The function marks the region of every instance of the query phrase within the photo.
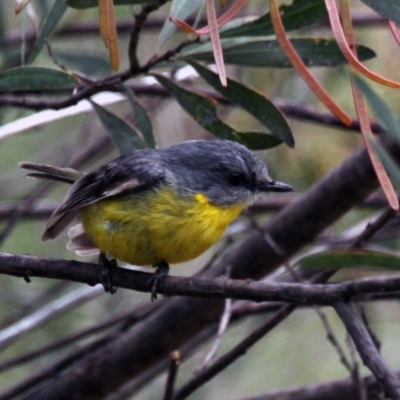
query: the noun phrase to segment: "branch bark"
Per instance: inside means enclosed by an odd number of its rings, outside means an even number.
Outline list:
[[[248,279],[229,279],[222,277],[190,277],[168,276],[159,284],[158,293],[167,296],[178,296],[201,297],[211,299],[225,299],[246,300],[258,302],[270,301],[289,303],[300,305],[326,305],[331,306],[336,302],[342,302],[351,300],[356,297],[364,295],[395,293],[400,291],[400,274],[386,276],[380,276],[356,279],[340,283],[328,284],[254,282]],[[22,277],[30,280],[34,277],[40,277],[64,280],[87,284],[91,286],[102,284],[102,269],[96,264],[85,263],[74,261],[40,258],[28,256],[0,253],[0,274]],[[153,274],[121,268],[114,268],[112,272],[112,283],[116,287],[151,293],[152,286],[151,281]],[[0,346],[2,336],[0,332]]]
[[[350,303],[339,302],[333,305],[337,313],[340,317],[353,341],[364,363],[371,371],[374,375],[377,381],[380,382],[388,397],[393,400],[400,400],[400,380],[385,362],[376,347],[370,335],[354,305]]]

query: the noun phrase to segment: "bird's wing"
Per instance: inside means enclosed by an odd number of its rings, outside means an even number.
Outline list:
[[[81,208],[103,199],[125,193],[131,193],[143,191],[153,188],[164,180],[165,176],[165,170],[161,161],[153,150],[147,150],[124,155],[115,160],[84,176],[75,182],[67,193],[63,201],[58,208],[54,211],[47,224],[42,239],[46,240],[54,238],[74,219]]]

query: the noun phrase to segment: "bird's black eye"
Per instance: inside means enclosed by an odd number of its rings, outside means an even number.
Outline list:
[[[235,186],[239,186],[244,185],[247,181],[246,177],[244,174],[240,173],[231,173],[228,180],[230,185]]]

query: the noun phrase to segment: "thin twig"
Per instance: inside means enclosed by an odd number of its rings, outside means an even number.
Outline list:
[[[236,346],[217,360],[208,368],[202,371],[193,377],[180,388],[174,395],[173,400],[181,400],[186,398],[198,388],[217,374],[224,369],[240,356],[244,355],[249,348],[268,333],[272,329],[281,321],[287,317],[296,307],[292,305],[285,305],[266,322],[256,329]]]
[[[134,15],[135,22],[130,37],[128,52],[129,59],[131,72],[134,74],[139,70],[139,61],[137,55],[137,49],[139,41],[140,33],[150,13],[156,10],[166,3],[166,0],[158,0],[158,2],[151,4],[144,5],[139,13]]]
[[[0,363],[0,373],[9,369],[34,360],[40,357],[47,355],[52,352],[59,350],[71,344],[77,343],[78,341],[99,333],[116,325],[123,322],[123,326],[127,326],[128,321],[131,326],[135,317],[135,321],[141,320],[144,316],[136,316],[137,312],[136,309],[133,311],[125,312],[111,318],[95,326],[76,332],[69,336],[56,342],[50,344],[26,353],[17,357],[4,361]]]
[[[367,330],[364,325],[362,320],[355,307],[352,303],[338,302],[332,305],[340,317],[351,337],[365,365],[369,368],[376,378],[382,385],[387,395],[393,400],[400,400],[400,380],[385,362],[377,350]]]
[[[367,400],[366,395],[367,390],[363,383],[362,378],[360,374],[359,364],[357,358],[357,354],[355,346],[348,332],[346,330],[346,343],[349,349],[351,360],[352,361],[351,378],[353,380],[355,389],[356,389],[357,400]]]
[[[43,307],[32,314],[16,322],[12,325],[0,331],[0,350],[3,350],[14,341],[26,333],[43,325],[47,321],[54,318],[56,316],[64,313],[69,310],[94,299],[103,293],[101,286],[91,288],[81,287],[54,301]]]
[[[204,359],[195,370],[194,373],[195,374],[199,373],[209,365],[215,356],[217,352],[223,337],[228,327],[232,313],[232,306],[233,300],[228,298],[225,302],[224,310],[221,316],[217,333],[214,343],[208,354],[206,355]],[[231,267],[229,264],[226,269],[226,272],[225,276],[229,279],[231,271]]]
[[[214,358],[217,352],[221,342],[224,334],[229,324],[230,319],[232,310],[232,299],[226,299],[225,304],[224,311],[221,317],[217,335],[214,341],[213,345],[208,353],[204,359],[194,371],[194,375],[198,374],[203,370],[208,367],[211,362]]]

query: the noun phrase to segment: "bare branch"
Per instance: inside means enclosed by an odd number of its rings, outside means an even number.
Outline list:
[[[168,296],[184,296],[214,298],[230,298],[239,300],[266,301],[273,301],[297,304],[331,305],[336,302],[349,300],[357,296],[369,294],[378,294],[396,292],[400,292],[400,275],[390,275],[358,279],[332,284],[284,283],[255,282],[250,280],[243,280],[220,278],[167,276],[159,285],[159,293]],[[92,285],[102,284],[102,271],[98,265],[74,261],[40,258],[29,256],[0,253],[0,274],[30,278],[39,277],[68,280]],[[134,290],[151,293],[151,281],[152,274],[123,268],[114,268],[113,273],[113,285],[122,288]]]
[[[381,383],[387,395],[393,400],[400,400],[400,380],[385,362],[375,346],[367,330],[364,325],[362,320],[355,307],[352,303],[337,302],[333,306],[345,325],[348,332],[352,338],[359,353],[364,363],[373,373],[377,381]]]

